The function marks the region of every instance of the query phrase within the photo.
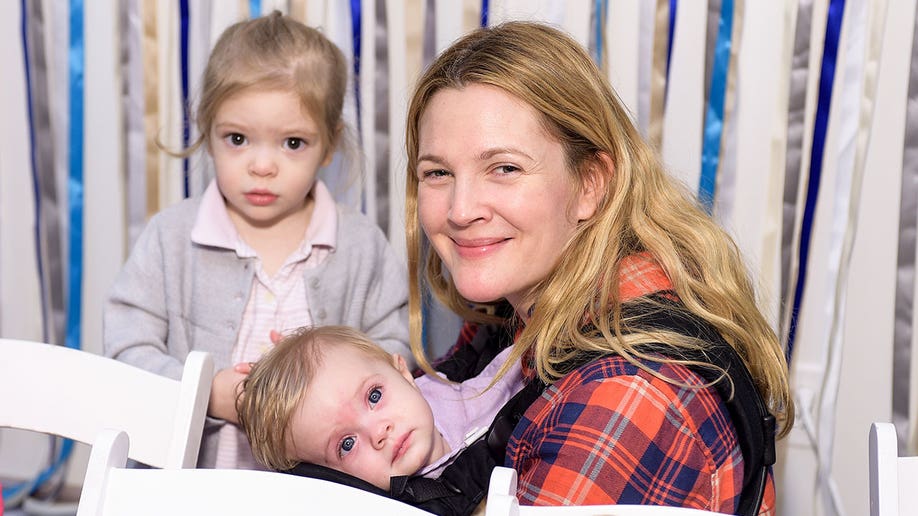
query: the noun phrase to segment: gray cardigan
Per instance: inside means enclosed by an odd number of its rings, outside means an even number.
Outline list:
[[[155,215],[139,237],[128,259],[116,279],[103,310],[103,346],[105,355],[159,374],[175,378],[181,378],[184,358],[190,350],[204,350],[212,355],[216,371],[230,366],[231,355],[254,277],[253,259],[241,259],[231,250],[192,244],[190,234],[198,212],[199,198],[185,200]],[[360,329],[389,351],[400,353],[413,364],[408,345],[406,266],[394,253],[381,230],[364,216],[338,206],[337,247],[320,266],[305,271],[308,304],[316,325],[346,325]],[[212,466],[215,460],[216,430],[224,422],[208,418],[199,461],[200,466]]]

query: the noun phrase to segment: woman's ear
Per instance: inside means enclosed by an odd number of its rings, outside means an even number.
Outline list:
[[[586,166],[586,174],[583,180],[577,205],[576,216],[578,222],[586,220],[592,217],[598,208],[606,192],[606,187],[614,172],[614,164],[610,155],[604,152],[598,152],[595,156]]]
[[[402,356],[396,353],[392,353],[391,358],[393,367],[410,383],[416,387],[416,386],[412,372],[409,369],[406,362]]]

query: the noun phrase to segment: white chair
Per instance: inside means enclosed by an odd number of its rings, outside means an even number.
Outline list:
[[[124,467],[130,444],[127,435],[119,431],[107,430],[102,432],[93,444],[78,510],[77,516],[130,516],[195,515],[246,516],[261,514],[276,516],[295,515],[355,515],[430,516],[427,512],[395,500],[379,496],[359,489],[322,480],[266,471],[218,469],[193,469],[175,470],[133,469]]]
[[[898,453],[897,434],[894,424],[882,422],[876,422],[871,425],[869,437],[869,478],[870,484],[869,499],[871,516],[894,516],[918,514],[918,456],[899,457]]]
[[[548,507],[542,506],[521,506],[516,498],[517,484],[517,474],[515,470],[504,467],[495,467],[490,479],[485,516],[645,516],[698,516],[719,514],[709,511],[685,508],[643,505],[605,505],[559,506]]]
[[[171,379],[92,353],[49,344],[11,339],[0,339],[0,419],[0,426],[28,430],[64,437],[90,445],[104,428],[124,430],[133,440],[129,458],[157,468],[192,468],[196,465],[213,373],[211,356],[203,352],[192,352],[186,358],[182,381]]]

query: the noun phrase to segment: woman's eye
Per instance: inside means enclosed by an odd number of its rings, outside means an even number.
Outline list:
[[[421,172],[421,180],[429,178],[440,178],[448,176],[450,174],[448,171],[441,169],[434,170],[429,170]]]
[[[285,145],[288,149],[293,150],[297,150],[304,146],[305,146],[305,142],[302,138],[294,137],[290,137],[285,140]]]
[[[342,458],[348,454],[352,450],[356,444],[356,438],[352,436],[344,437],[339,446],[339,457]]]
[[[382,393],[380,389],[375,388],[370,391],[368,396],[368,400],[371,405],[375,405],[380,401],[382,397]]]
[[[504,174],[508,174],[517,172],[520,170],[518,167],[511,165],[502,165],[496,168],[500,173]]]
[[[226,141],[233,146],[240,146],[246,143],[246,137],[239,133],[231,133],[225,137]]]

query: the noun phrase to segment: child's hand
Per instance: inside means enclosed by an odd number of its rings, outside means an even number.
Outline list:
[[[214,377],[208,405],[208,415],[216,418],[223,419],[234,424],[238,424],[238,414],[236,408],[236,399],[241,387],[241,382],[246,376],[246,374],[239,372],[234,367],[220,370]]]

